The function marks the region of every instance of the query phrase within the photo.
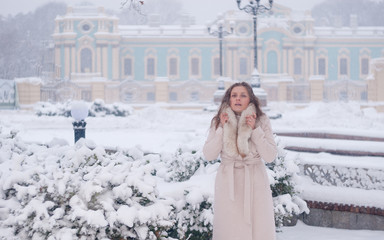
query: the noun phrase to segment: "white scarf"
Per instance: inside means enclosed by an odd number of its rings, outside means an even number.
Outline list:
[[[224,124],[223,131],[223,152],[231,156],[237,156],[239,153],[244,159],[249,153],[249,144],[248,142],[251,136],[252,131],[251,127],[247,125],[246,121],[246,117],[255,113],[256,113],[256,109],[253,103],[249,103],[248,107],[242,112],[240,118],[237,118],[235,114],[230,107],[231,106],[226,106],[223,110],[223,112],[228,114],[228,122]]]

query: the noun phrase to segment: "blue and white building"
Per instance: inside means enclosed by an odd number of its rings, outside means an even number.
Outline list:
[[[194,25],[194,17],[184,15],[179,25],[160,25],[158,15],[148,15],[149,21],[148,25],[120,25],[117,17],[107,15],[102,7],[81,6],[68,8],[66,15],[57,17],[54,35],[55,76],[59,84],[78,89],[73,97],[89,100],[101,97],[107,101],[138,102],[185,102],[189,101],[210,102],[217,87],[219,74],[219,46],[218,39],[208,34],[207,25]],[[258,69],[261,75],[262,87],[267,91],[269,100],[306,101],[311,100],[311,80],[321,80],[320,88],[323,100],[338,100],[344,98],[358,100],[368,100],[367,80],[370,76],[370,63],[372,59],[384,57],[384,27],[360,27],[355,16],[351,16],[349,27],[338,26],[337,21],[333,27],[316,27],[310,12],[297,12],[276,3],[273,8],[273,14],[260,15],[258,19]],[[234,27],[234,33],[224,38],[223,47],[223,77],[235,81],[246,81],[250,79],[253,69],[253,27],[252,17],[244,12],[233,10],[213,19],[210,25],[213,29],[219,21],[223,21],[226,28]],[[53,96],[42,91],[43,100]]]

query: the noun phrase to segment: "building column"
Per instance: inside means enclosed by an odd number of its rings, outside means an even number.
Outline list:
[[[90,83],[92,87],[92,101],[95,101],[95,99],[105,99],[105,87],[106,83],[103,81],[92,81]]]
[[[119,52],[118,45],[114,45],[112,49],[112,80],[116,80],[119,79],[120,74],[119,69],[120,62],[119,61],[120,57],[119,56]]]
[[[282,59],[283,65],[283,69],[282,73],[288,73],[288,66],[287,64],[288,60],[287,62],[288,56],[288,48],[284,47],[283,48],[283,54]]]
[[[277,100],[280,101],[287,101],[288,99],[287,89],[289,84],[294,82],[292,78],[286,78],[288,79],[283,79],[279,80],[278,85],[278,91]]]
[[[62,77],[61,74],[62,67],[61,66],[61,46],[59,45],[58,44],[55,48],[55,76],[56,78],[60,78]]]
[[[309,51],[309,72],[308,76],[316,75],[315,74],[314,69],[315,64],[314,60],[315,61],[314,49],[312,48],[310,48]]]
[[[76,68],[76,51],[75,46],[74,44],[71,48],[71,67],[70,72],[69,79],[72,79],[71,74],[73,72],[78,72],[78,70]],[[77,61],[78,63],[81,61]],[[79,65],[78,67],[80,67]]]
[[[384,58],[379,58],[371,60],[370,67],[371,77],[367,79],[367,95],[368,101],[384,101]]]
[[[293,55],[293,50],[294,49],[290,48],[288,50],[288,75],[293,76],[294,71],[293,73],[294,66],[293,65],[294,63],[293,58],[294,60]]]
[[[316,75],[314,75],[309,78],[310,86],[310,98],[311,102],[318,101],[323,101],[324,87],[324,76]]]
[[[101,73],[102,71],[102,46],[98,45],[97,44],[96,51],[96,67],[95,72]],[[101,74],[100,75],[101,77]]]
[[[108,50],[107,46],[104,45],[101,49],[102,55],[101,53],[102,63],[101,76],[107,79],[108,79]]]
[[[169,95],[168,90],[169,81],[168,77],[157,77],[154,82],[155,84],[155,98],[156,102],[168,102]]]
[[[41,101],[41,82],[37,81],[34,81],[26,79],[17,79],[16,82],[16,86],[17,92],[18,102],[22,108],[31,106],[36,103],[40,101]]]
[[[64,64],[65,74],[64,74],[69,80],[70,78],[70,72],[71,68],[70,70],[71,62],[71,54],[70,54],[71,52],[70,45],[66,44],[64,46],[64,58],[65,64],[64,62],[65,66]]]

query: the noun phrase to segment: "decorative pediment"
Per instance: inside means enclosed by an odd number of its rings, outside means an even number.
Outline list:
[[[87,46],[91,45],[94,41],[94,39],[87,35],[80,37],[78,41],[80,46]]]

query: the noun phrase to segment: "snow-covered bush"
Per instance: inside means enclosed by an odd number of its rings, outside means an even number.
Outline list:
[[[208,175],[216,172],[219,163],[204,163],[201,151],[195,151],[184,147],[173,153],[145,154],[138,147],[126,150],[119,150],[108,155],[103,147],[97,147],[90,149],[86,140],[80,139],[75,146],[61,145],[46,146],[33,144],[26,144],[17,137],[17,130],[7,134],[0,133],[0,197],[0,227],[11,229],[17,239],[146,239],[180,239],[199,240],[211,238],[213,221],[213,191],[203,190],[201,185]],[[299,198],[295,189],[295,179],[298,168],[294,160],[285,158],[285,152],[278,138],[279,157],[268,168],[274,199],[276,222],[281,227],[282,221],[308,210],[304,201]],[[159,184],[169,192],[160,195]],[[211,176],[208,181],[214,181]]]
[[[96,99],[95,101],[89,104],[89,112],[88,116],[93,117],[102,117],[108,115],[112,115],[122,117],[128,116],[132,114],[133,110],[131,106],[121,103],[105,104],[102,99]],[[37,103],[35,107],[35,111],[36,115],[41,116],[58,116],[71,117],[71,101],[68,101],[64,103],[58,103],[54,104],[47,102],[41,102]]]
[[[183,193],[185,197],[176,203],[176,223],[173,228],[170,232],[170,236],[180,240],[184,239],[193,240],[204,240],[212,238],[213,222],[213,196],[210,194],[204,194],[200,191],[196,189],[192,189]]]
[[[122,238],[131,239],[157,239],[163,235],[167,235],[166,230],[173,226],[173,221],[169,217],[172,207],[169,200],[159,198],[155,178],[152,174],[153,166],[147,164],[143,161],[136,161],[131,157],[119,152],[109,157],[101,147],[91,150],[84,145],[84,141],[79,141],[75,147],[59,147],[47,148],[43,146],[30,145],[28,150],[20,153],[12,152],[10,160],[1,162],[1,194],[4,205],[8,206],[9,214],[1,225],[13,228],[14,234],[20,239],[64,239],[66,235],[72,239],[118,239]]]
[[[278,155],[276,159],[271,163],[267,165],[267,170],[270,181],[273,198],[275,217],[275,222],[277,227],[281,227],[285,221],[286,222],[289,223],[294,216],[300,214],[304,212],[309,213],[309,210],[305,201],[299,197],[299,191],[295,187],[298,175],[300,171],[298,164],[298,159],[294,159],[286,158],[286,152],[279,137],[275,136],[275,140],[277,144],[278,150]]]
[[[133,110],[133,108],[125,104],[119,103],[107,104],[106,105],[102,99],[96,99],[90,107],[89,112],[89,116],[95,117],[99,117],[107,115],[112,115],[122,117],[124,117],[132,114]]]
[[[0,166],[1,202],[2,214],[0,219],[2,228],[12,228],[15,236],[20,239],[162,239],[206,239],[211,235],[213,212],[212,206],[213,198],[211,193],[203,192],[198,189],[186,186],[182,194],[160,197],[156,183],[170,176],[177,176],[185,166],[174,167],[174,173],[168,172],[167,166],[172,166],[176,159],[197,163],[201,160],[201,153],[177,151],[173,159],[167,156],[163,159],[160,154],[145,154],[138,148],[118,151],[109,156],[102,147],[91,149],[86,146],[86,139],[79,140],[75,146],[55,146],[49,147],[31,144],[27,145],[17,138],[17,134],[13,131],[12,134],[1,134]],[[179,184],[179,182],[172,182],[168,184]],[[191,165],[194,170],[198,167]]]
[[[193,176],[200,166],[204,166],[204,160],[200,152],[196,151],[188,152],[183,152],[183,150],[179,148],[176,153],[172,154],[163,154],[163,160],[166,164],[166,168],[168,169],[168,173],[166,179],[168,181],[179,182],[189,180]]]
[[[53,104],[49,102],[40,102],[36,103],[35,107],[34,107],[36,115],[41,116],[58,116],[71,117],[71,105],[70,101],[66,101],[68,102]]]

